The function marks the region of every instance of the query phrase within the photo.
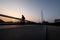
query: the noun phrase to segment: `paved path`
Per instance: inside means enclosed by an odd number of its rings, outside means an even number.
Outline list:
[[[45,39],[46,35],[46,27],[41,25],[22,25],[24,26],[20,25],[3,25],[5,26],[0,26],[1,27],[0,30],[0,40],[45,40],[46,38]]]
[[[60,40],[60,26],[55,26],[43,25],[44,26],[40,25],[1,25],[0,28],[0,40]]]
[[[45,36],[47,36],[47,40],[60,40],[60,26],[46,26],[47,30],[46,31],[47,35]]]

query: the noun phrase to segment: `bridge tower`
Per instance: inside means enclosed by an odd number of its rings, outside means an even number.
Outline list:
[[[41,23],[44,21],[43,16],[43,10],[41,10]]]

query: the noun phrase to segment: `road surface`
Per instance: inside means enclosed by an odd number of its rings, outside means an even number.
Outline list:
[[[60,37],[57,36],[60,36],[60,27],[55,26],[43,25],[0,25],[0,40],[55,40],[56,38],[56,40],[60,39]]]

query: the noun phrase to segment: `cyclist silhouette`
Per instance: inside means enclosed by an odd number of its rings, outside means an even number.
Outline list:
[[[22,23],[25,24],[25,18],[23,14],[22,17]]]

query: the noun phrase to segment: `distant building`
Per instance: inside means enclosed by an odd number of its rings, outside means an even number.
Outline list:
[[[60,19],[55,19],[55,23],[59,23],[58,22],[60,23]]]

